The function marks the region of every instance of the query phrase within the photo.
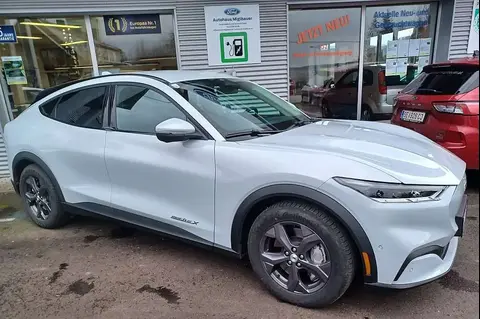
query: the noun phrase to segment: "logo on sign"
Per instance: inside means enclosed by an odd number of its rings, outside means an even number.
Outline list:
[[[236,8],[228,8],[224,10],[224,13],[227,15],[233,16],[234,15],[238,15],[240,12],[240,10]]]

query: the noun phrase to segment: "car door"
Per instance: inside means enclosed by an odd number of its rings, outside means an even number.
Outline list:
[[[46,117],[41,119],[36,123],[32,123],[31,132],[36,132],[36,126],[41,127],[42,137],[38,147],[43,161],[48,164],[59,184],[66,201],[72,204],[98,204],[106,206],[110,204],[110,181],[108,177],[105,164],[104,153],[106,132],[103,126],[104,114],[104,107],[107,103],[109,85],[94,85],[73,90],[51,99],[39,107],[41,111]]]
[[[205,244],[212,244],[214,232],[214,181],[215,175],[214,152],[214,141],[207,138],[202,129],[180,105],[174,101],[184,99],[169,87],[157,81],[146,79],[157,84],[153,86],[127,82],[114,85],[114,95],[111,114],[112,130],[106,133],[105,159],[112,186],[111,204],[114,216],[145,227]],[[180,118],[193,124],[206,139],[167,143],[159,140],[155,134],[155,125],[172,118]]]
[[[326,99],[328,102],[328,106],[330,110],[335,117],[348,118],[352,118],[350,117],[356,118],[356,107],[357,103],[358,83],[358,70],[351,70],[343,75],[337,82],[334,87],[335,88],[329,90],[327,94]]]

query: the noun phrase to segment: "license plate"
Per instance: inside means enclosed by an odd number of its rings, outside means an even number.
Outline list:
[[[403,110],[400,116],[401,120],[411,122],[419,123],[423,123],[425,118],[426,114],[425,112],[411,111],[407,110]]]

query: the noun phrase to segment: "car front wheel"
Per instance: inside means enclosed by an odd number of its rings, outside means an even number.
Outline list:
[[[25,210],[34,223],[43,228],[48,228],[50,229],[62,226],[68,221],[68,216],[64,211],[61,205],[57,191],[51,180],[41,168],[34,164],[33,164],[26,167],[21,173],[19,186],[20,194],[22,198]]]
[[[274,295],[281,300],[300,306],[309,307],[322,307],[331,304],[343,295],[353,280],[355,271],[355,263],[354,252],[348,236],[340,225],[331,217],[315,206],[295,201],[285,201],[273,205],[261,213],[254,222],[250,230],[248,241],[248,252],[252,267],[261,280]]]

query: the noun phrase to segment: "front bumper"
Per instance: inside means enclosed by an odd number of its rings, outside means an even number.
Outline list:
[[[370,240],[374,255],[369,257],[375,259],[376,265],[377,280],[368,284],[385,287],[396,288],[409,288],[427,283],[444,275],[451,269],[456,255],[459,239],[463,234],[463,228],[467,205],[465,191],[465,183],[455,186],[448,187],[443,193],[440,200],[420,203],[378,203],[347,187],[340,185],[333,180],[328,180],[320,189],[336,200],[352,213],[364,230]]]

